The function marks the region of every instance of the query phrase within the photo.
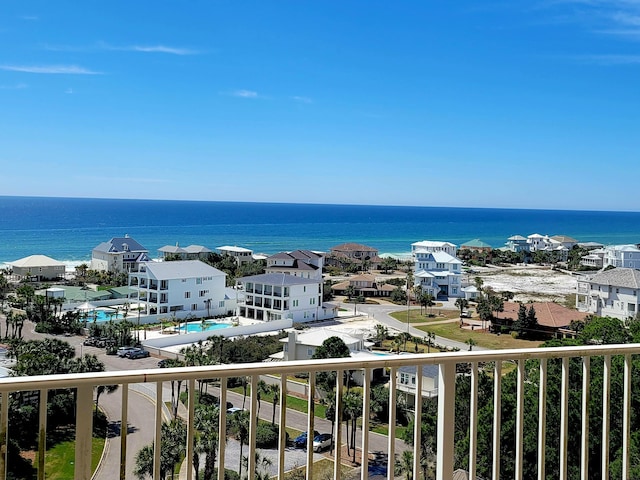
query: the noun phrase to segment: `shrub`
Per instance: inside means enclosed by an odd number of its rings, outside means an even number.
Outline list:
[[[259,421],[257,426],[256,433],[256,448],[276,448],[278,441],[278,426],[270,423],[266,422]]]

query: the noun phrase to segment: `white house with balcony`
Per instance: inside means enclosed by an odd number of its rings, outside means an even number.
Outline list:
[[[253,252],[252,250],[243,247],[233,246],[221,246],[216,248],[220,255],[233,257],[238,265],[245,263],[254,261]]]
[[[455,257],[457,253],[457,245],[449,242],[441,241],[435,241],[426,240],[417,242],[411,244],[411,252],[414,258],[417,252],[423,252],[427,251],[434,252],[445,252],[451,256]]]
[[[625,320],[636,315],[640,304],[640,270],[628,268],[615,268],[597,273],[591,276],[586,276],[578,280],[576,302],[576,306],[579,311],[593,314],[599,316],[608,316],[617,318],[621,320]]]
[[[405,393],[408,406],[414,404],[417,382],[417,373],[418,369],[414,366],[403,366],[398,368],[396,373],[398,390]],[[438,374],[439,370],[437,365],[424,365],[421,367],[422,379],[422,384],[421,386],[422,396],[426,398],[434,397],[438,395]]]
[[[115,237],[108,241],[101,243],[92,250],[92,256],[90,268],[93,270],[110,272],[115,273],[125,273],[137,271],[142,263],[149,261],[148,250],[127,234],[123,237]]]
[[[147,262],[142,264],[138,272],[129,273],[129,286],[137,291],[139,296],[139,302],[144,309],[144,315],[167,315],[174,314],[180,319],[190,314],[199,317],[231,314],[235,306],[235,299],[228,298],[226,287],[226,274],[219,270],[199,260],[185,260],[183,261],[155,262]]]
[[[244,293],[244,299],[239,301],[238,312],[240,316],[261,321],[268,321],[290,319],[294,322],[307,322],[334,318],[337,314],[337,308],[334,304],[322,303],[323,294],[322,290],[323,284],[322,280],[300,277],[283,273],[265,273],[265,274],[243,277],[237,280]]]
[[[618,245],[608,246],[604,248],[603,267],[613,266],[619,268],[627,268],[640,269],[640,250],[636,245],[630,244],[628,245]]]
[[[443,250],[432,251],[425,247],[421,247],[413,248],[417,244],[412,244],[412,250],[414,261],[414,285],[420,285],[423,293],[431,294],[435,299],[440,296],[461,297],[465,295],[462,289],[462,262],[456,257]]]
[[[519,235],[513,235],[507,239],[507,241],[505,244],[505,248],[510,251],[515,253],[524,252],[528,252],[530,248],[529,244],[526,237]]]
[[[321,254],[307,250],[297,250],[290,252],[282,252],[269,256],[266,260],[266,273],[283,273],[289,275],[318,280],[322,280],[322,271],[324,263],[324,258]]]

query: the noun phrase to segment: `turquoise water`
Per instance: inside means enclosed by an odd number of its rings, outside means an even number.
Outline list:
[[[423,240],[445,240],[459,245],[477,237],[495,247],[503,246],[508,237],[517,234],[525,236],[535,233],[554,235],[568,235],[582,242],[594,241],[606,244],[638,243],[640,239],[640,212],[611,212],[469,208],[251,203],[20,197],[0,197],[0,264],[35,254],[43,254],[64,262],[90,262],[92,249],[101,242],[128,234],[148,249],[151,257],[158,257],[158,248],[167,245],[203,245],[213,249],[221,245],[238,245],[269,254],[296,249],[327,251],[330,247],[347,242],[361,243],[378,249],[380,253],[405,254],[410,251],[411,243]],[[131,212],[144,212],[144,215],[131,215]]]
[[[112,319],[115,320],[124,318],[122,313],[114,314],[117,313],[113,310],[93,310],[95,311],[89,312],[88,319],[91,320],[95,317],[97,322],[103,322],[108,321]],[[113,313],[110,315],[108,314]]]
[[[185,332],[185,326],[186,328],[186,333],[193,333],[221,329],[230,327],[231,325],[224,323],[220,323],[213,321],[205,321],[205,328],[203,328],[202,322],[192,322],[185,324],[184,323],[180,325],[179,330],[181,332]]]

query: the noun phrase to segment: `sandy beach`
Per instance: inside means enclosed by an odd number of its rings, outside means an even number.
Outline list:
[[[500,267],[473,267],[473,273],[468,273],[469,281],[472,285],[476,276],[482,278],[484,287],[492,287],[496,292],[510,291],[515,294],[514,300],[526,302],[530,300],[535,301],[555,301],[563,303],[568,295],[575,293],[577,284],[577,276],[553,270],[549,267],[544,267],[533,265],[526,266]]]

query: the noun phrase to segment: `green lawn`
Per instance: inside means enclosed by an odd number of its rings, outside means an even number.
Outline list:
[[[65,441],[57,444],[47,451],[45,460],[45,475],[48,480],[64,480],[74,478],[75,446],[75,441]],[[105,439],[93,437],[92,442],[92,471],[95,471],[101,458],[105,443]]]
[[[459,310],[445,310],[434,307],[427,310],[422,308],[422,314],[420,310],[413,308],[409,310],[409,324],[430,322],[434,322],[456,318],[459,318]],[[407,310],[402,311],[397,311],[390,314],[395,319],[406,324],[407,320]]]
[[[287,408],[304,413],[308,413],[308,403],[306,399],[302,399],[298,397],[287,395]],[[319,403],[315,403],[315,415],[322,418],[325,418],[326,407]],[[272,396],[264,393],[260,395],[262,402],[272,403]],[[231,390],[239,394],[243,394],[243,387],[236,387]],[[247,398],[250,394],[250,387],[247,390]]]
[[[532,341],[513,338],[511,335],[507,334],[498,335],[490,333],[480,332],[476,332],[460,328],[459,323],[454,323],[440,324],[415,327],[426,332],[433,332],[438,336],[461,342],[465,342],[471,338],[475,341],[478,346],[496,350],[502,349],[521,348],[532,348],[537,347],[544,342],[538,341]]]

